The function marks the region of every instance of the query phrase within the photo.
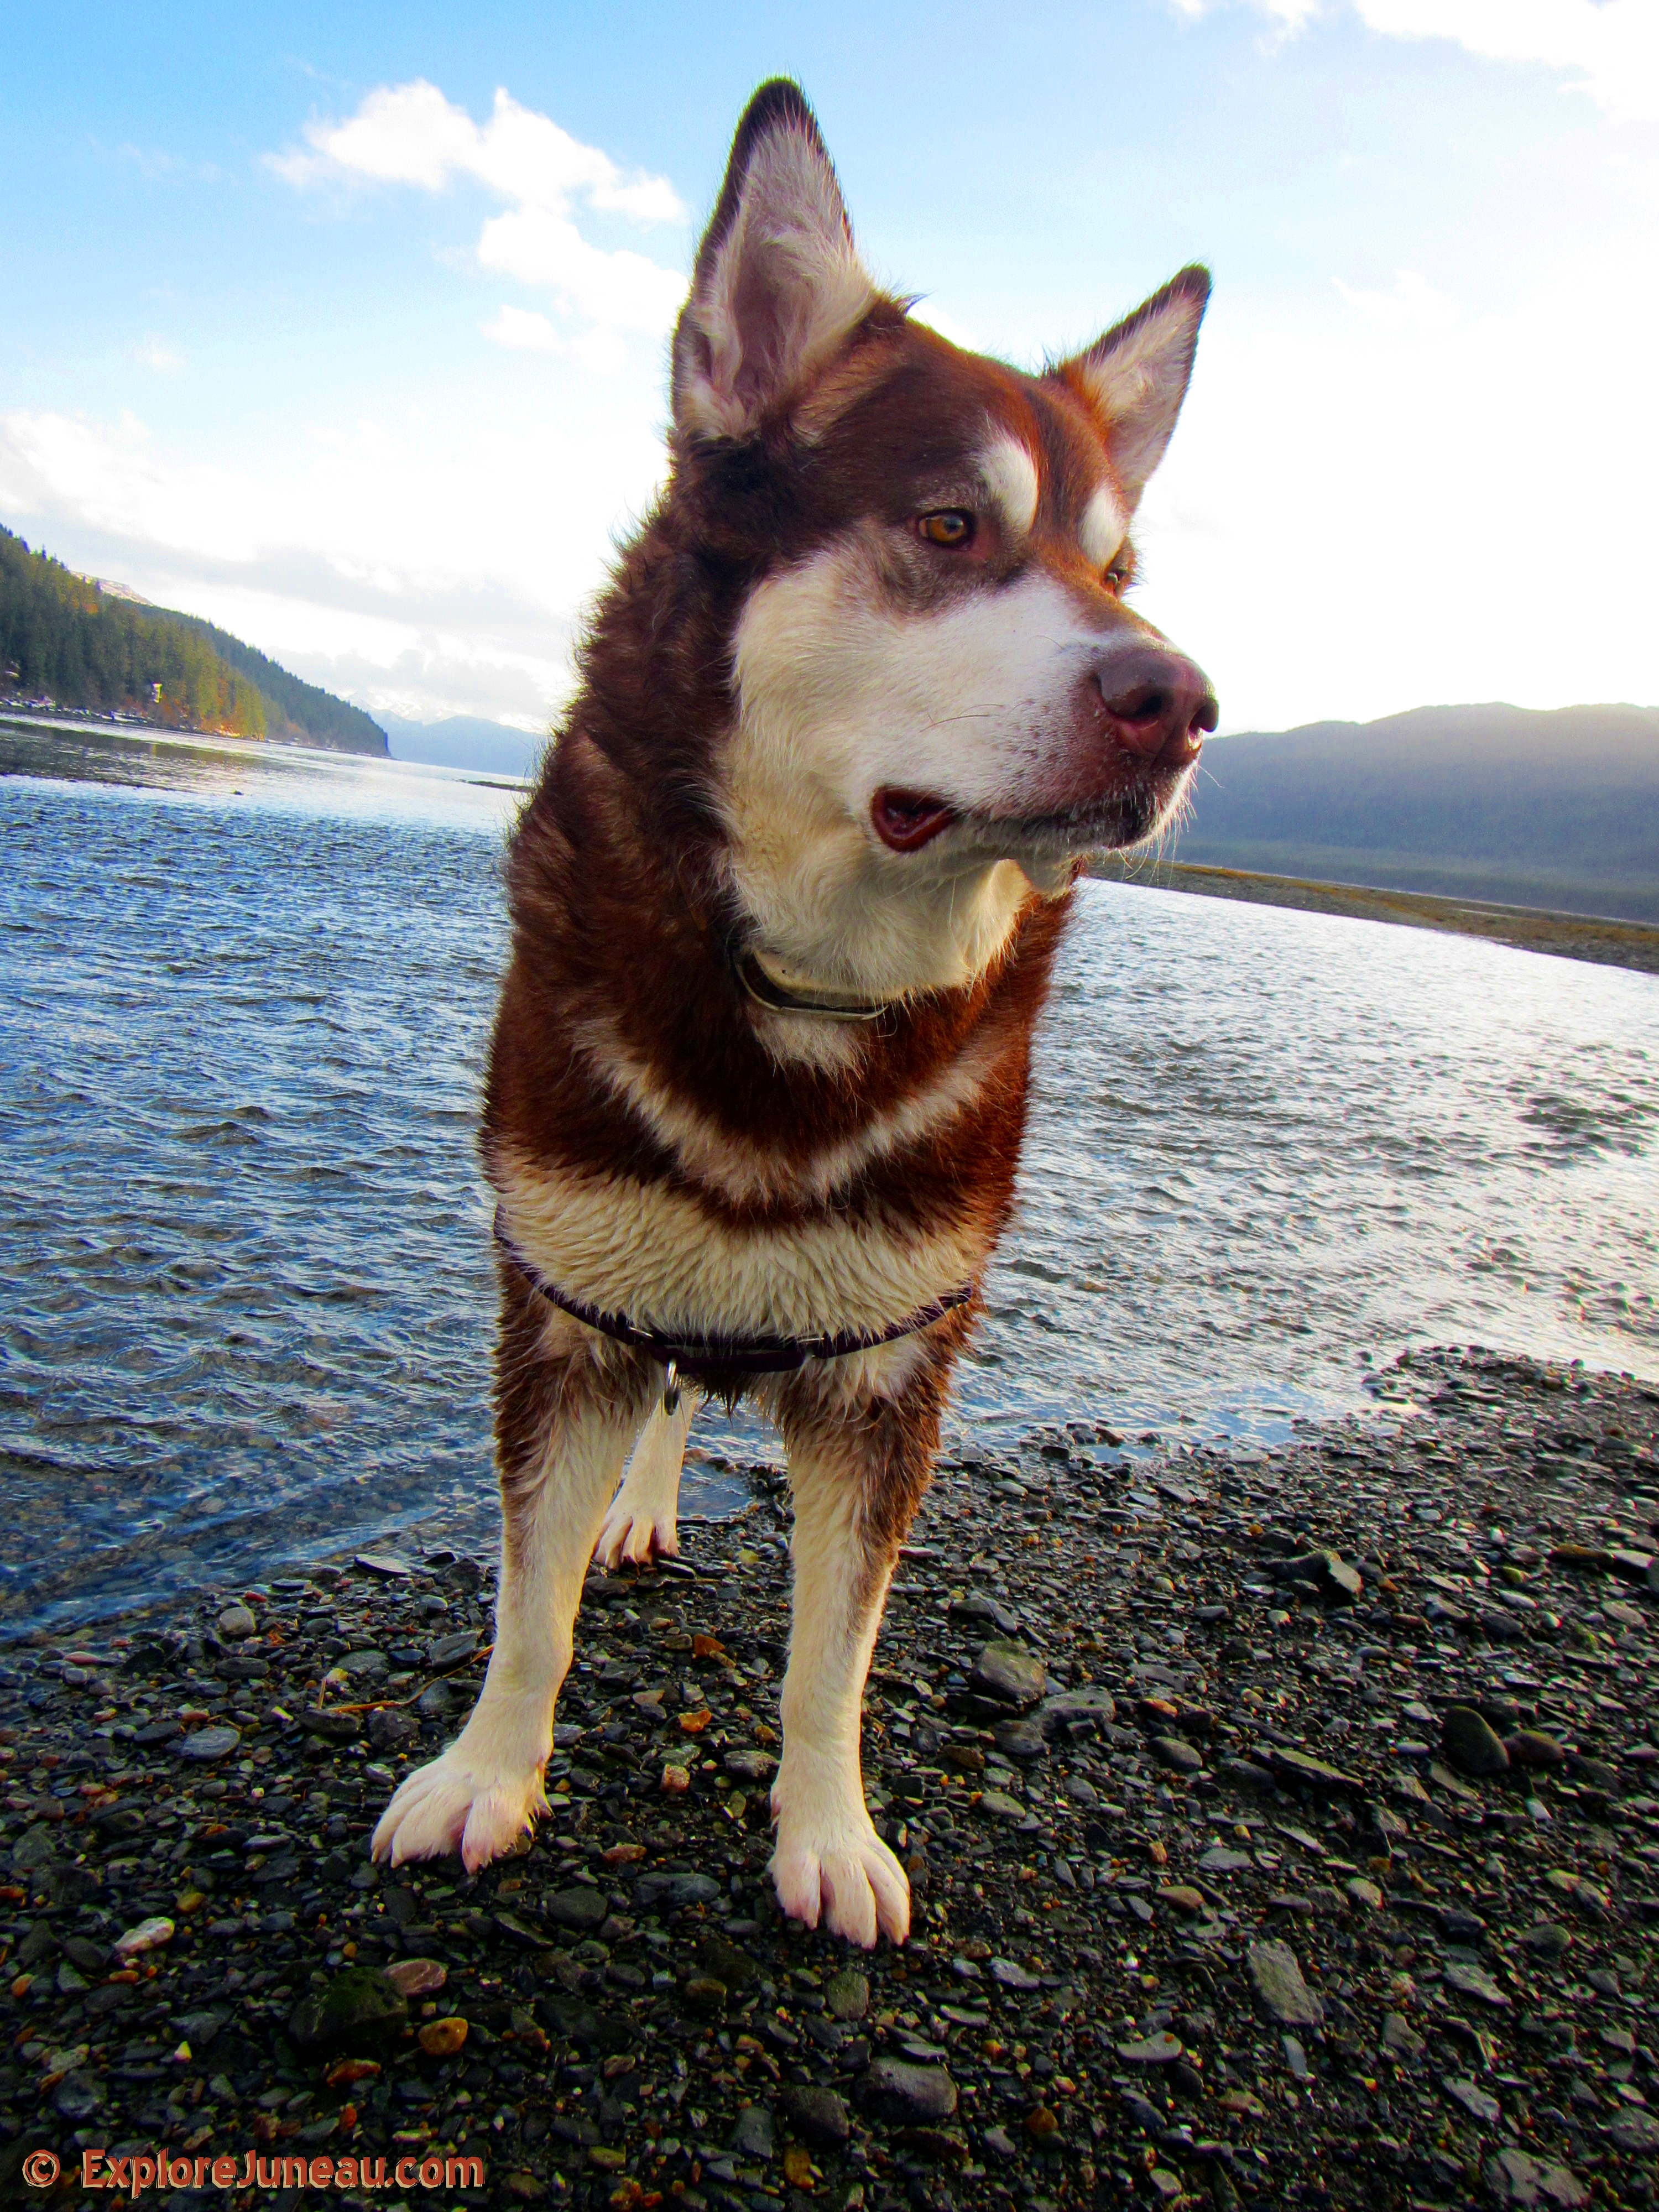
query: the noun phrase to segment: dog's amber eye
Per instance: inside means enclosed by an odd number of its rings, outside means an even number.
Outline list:
[[[1102,580],[1103,588],[1115,597],[1120,597],[1129,580],[1129,572],[1126,567],[1114,566],[1106,572]]]
[[[974,532],[974,517],[963,510],[942,510],[921,516],[915,524],[919,535],[927,543],[955,550],[964,547],[971,541]]]

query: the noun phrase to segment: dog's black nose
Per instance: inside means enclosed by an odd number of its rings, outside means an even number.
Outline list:
[[[1125,750],[1139,760],[1179,765],[1197,757],[1204,734],[1216,728],[1219,709],[1206,675],[1194,663],[1170,649],[1148,644],[1109,657],[1095,673],[1103,713],[1114,737]]]

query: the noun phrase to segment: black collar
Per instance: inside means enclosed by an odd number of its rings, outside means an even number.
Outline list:
[[[497,1206],[493,1235],[504,1256],[538,1295],[589,1328],[641,1352],[671,1370],[690,1377],[794,1372],[808,1361],[840,1358],[880,1347],[927,1328],[976,1296],[977,1285],[970,1283],[946,1293],[898,1322],[872,1332],[846,1331],[799,1338],[766,1334],[746,1337],[678,1337],[637,1324],[621,1314],[604,1311],[561,1289],[541,1274],[514,1243],[505,1228],[502,1207]]]
[[[863,1000],[850,994],[794,990],[769,975],[752,948],[732,949],[730,963],[739,985],[753,1000],[771,1012],[858,1023],[880,1021],[895,1012],[897,1002]]]

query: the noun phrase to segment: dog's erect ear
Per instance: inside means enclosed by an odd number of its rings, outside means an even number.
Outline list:
[[[1210,292],[1210,274],[1200,265],[1188,266],[1085,352],[1059,365],[1053,374],[1079,391],[1101,422],[1127,507],[1132,513],[1170,441],[1190,378],[1199,331]]]
[[[878,295],[858,258],[836,176],[811,108],[795,83],[776,79],[757,90],[737,129],[725,184],[696,258],[690,293],[679,320],[673,347],[672,408],[677,428],[690,434],[742,439],[752,434],[768,409],[830,356],[864,317]]]

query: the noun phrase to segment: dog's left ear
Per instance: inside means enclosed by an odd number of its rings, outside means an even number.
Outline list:
[[[673,346],[672,409],[677,428],[694,434],[742,439],[752,435],[766,412],[834,352],[876,302],[878,293],[858,257],[836,175],[810,106],[793,82],[776,79],[757,90],[738,126],[724,186],[696,258],[690,293],[679,320]]]
[[[1199,331],[1212,285],[1207,270],[1194,264],[1187,268],[1085,352],[1060,364],[1051,374],[1079,392],[1102,424],[1127,508],[1132,514],[1170,441],[1189,381]]]

